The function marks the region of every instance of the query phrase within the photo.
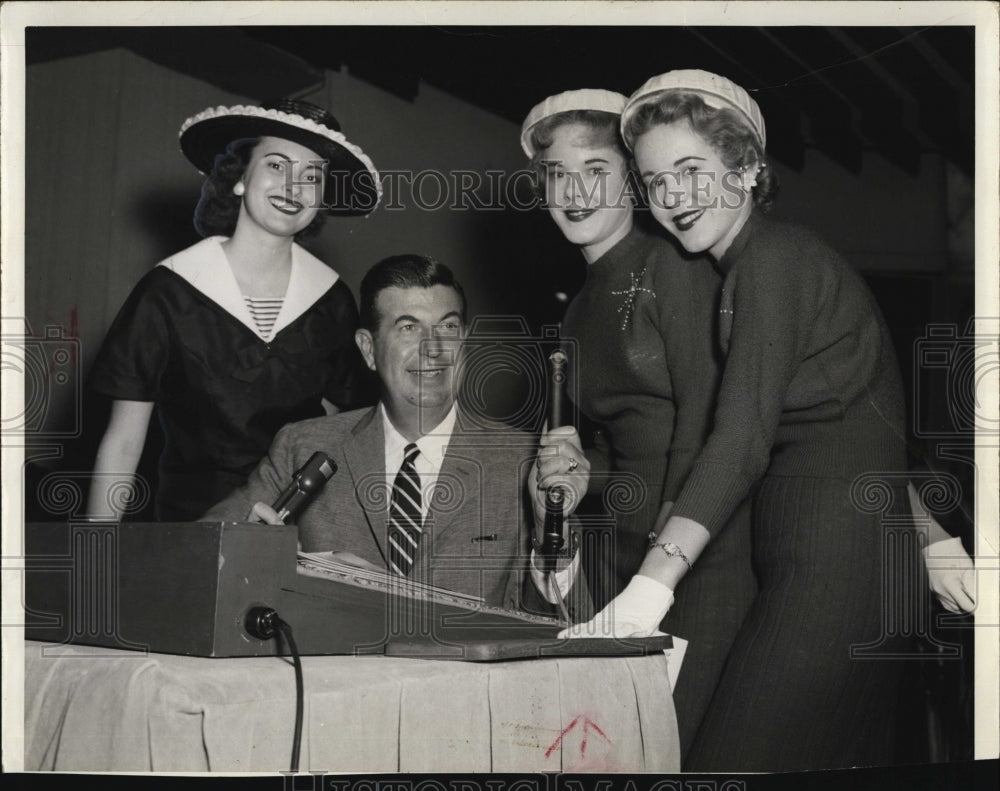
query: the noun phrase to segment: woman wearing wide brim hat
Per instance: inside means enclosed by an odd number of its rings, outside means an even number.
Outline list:
[[[341,131],[337,119],[329,112],[307,102],[285,99],[258,107],[251,105],[209,108],[185,121],[181,127],[180,144],[182,152],[202,173],[210,174],[216,159],[233,141],[252,138],[275,137],[297,143],[311,150],[326,163],[323,204],[328,212],[341,215],[365,215],[375,209],[381,196],[381,184],[373,164],[360,148],[349,142]]]
[[[707,258],[683,259],[676,245],[634,206],[629,153],[620,139],[619,122],[628,98],[612,91],[582,88],[550,96],[530,110],[522,126],[521,143],[536,169],[547,212],[568,241],[579,249],[586,264],[585,282],[566,310],[561,329],[571,366],[572,393],[582,413],[599,426],[600,450],[587,448],[592,462],[591,490],[604,492],[604,504],[615,523],[614,551],[583,559],[599,607],[624,587],[640,567],[655,520],[676,496],[708,434],[718,386],[719,368],[712,334],[722,280]],[[709,704],[731,646],[757,590],[751,567],[748,508],[738,509],[700,563],[659,628],[690,642],[674,693],[682,759]],[[575,455],[555,449],[555,440],[580,443],[574,432],[564,427],[544,438],[538,464],[545,486],[566,474]]]
[[[283,424],[361,405],[373,399],[371,383],[353,339],[359,318],[354,297],[335,271],[297,244],[295,239],[316,232],[325,215],[364,215],[376,208],[381,192],[378,174],[369,158],[345,137],[332,114],[307,102],[287,99],[271,104],[208,108],[184,122],[179,136],[182,153],[207,176],[193,221],[203,240],[161,262],[136,285],[110,328],[90,375],[90,387],[112,398],[111,417],[98,451],[87,510],[92,517],[116,518],[140,507],[145,488],[133,480],[154,409],[166,436],[155,494],[157,519],[193,520],[239,485],[266,452],[274,435]]]
[[[687,584],[732,511],[751,493],[753,498],[752,551],[760,590],[735,641],[718,687],[689,754],[685,771],[801,771],[894,763],[895,712],[908,640],[891,622],[914,603],[897,598],[916,584],[915,540],[901,532],[908,527],[909,503],[906,490],[905,397],[893,343],[873,296],[859,274],[826,243],[804,228],[770,219],[765,213],[778,187],[765,158],[766,132],[762,112],[748,92],[724,77],[699,70],[679,70],[654,77],[632,95],[622,114],[622,131],[646,187],[652,216],[692,254],[708,254],[724,278],[717,328],[725,363],[711,432],[668,514],[659,522],[637,576],[589,627],[607,626],[619,636],[649,634]]]

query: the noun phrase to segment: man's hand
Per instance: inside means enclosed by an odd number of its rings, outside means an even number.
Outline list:
[[[285,524],[278,516],[277,512],[270,506],[262,502],[256,502],[252,508],[247,518],[247,522],[255,522],[273,525],[283,525]],[[301,552],[302,548],[301,541],[297,541],[297,551]]]
[[[247,522],[259,522],[274,525],[281,525],[285,523],[280,520],[276,511],[270,506],[262,502],[256,502],[252,508],[247,518]]]
[[[563,505],[564,517],[572,514],[586,492],[589,480],[590,464],[583,451],[579,435],[574,427],[564,426],[545,433],[541,436],[539,451],[528,477],[528,484],[534,512],[536,537],[541,541],[543,534],[547,490],[556,486],[562,487],[565,494]]]

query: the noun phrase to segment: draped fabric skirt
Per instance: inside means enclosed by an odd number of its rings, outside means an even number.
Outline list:
[[[788,771],[891,764],[894,756],[893,730],[901,675],[910,642],[896,627],[903,594],[910,589],[919,566],[916,546],[905,538],[908,512],[905,488],[890,489],[898,522],[852,501],[852,482],[844,479],[767,476],[755,496],[753,514],[753,561],[760,589],[737,636],[708,710],[682,767],[684,771]]]

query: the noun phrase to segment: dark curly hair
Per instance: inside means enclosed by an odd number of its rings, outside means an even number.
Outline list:
[[[212,171],[203,184],[199,201],[194,212],[194,226],[199,235],[203,237],[218,235],[231,236],[235,230],[243,198],[234,194],[233,188],[245,173],[254,149],[260,138],[245,138],[234,141],[228,145],[225,152],[215,157]],[[325,214],[321,211],[309,225],[294,237],[299,240],[314,236],[319,230],[325,220]]]
[[[709,107],[699,94],[671,90],[657,101],[640,106],[628,120],[626,126],[627,136],[632,140],[656,126],[687,120],[693,129],[704,138],[719,155],[725,165],[735,170],[759,164],[756,186],[752,190],[754,204],[763,211],[769,211],[778,193],[778,176],[765,162],[763,149],[754,132],[737,113],[729,109]]]
[[[555,131],[563,126],[576,123],[584,126],[590,131],[585,140],[587,144],[595,147],[606,146],[614,149],[620,153],[625,163],[625,175],[633,196],[638,199],[642,193],[638,177],[633,168],[631,155],[622,141],[619,131],[620,116],[614,113],[596,110],[569,110],[549,116],[533,126],[529,137],[534,153],[529,161],[535,176],[534,188],[536,196],[544,201],[546,170],[543,153],[553,144]]]

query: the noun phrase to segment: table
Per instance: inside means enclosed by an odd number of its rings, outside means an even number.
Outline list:
[[[473,663],[370,656],[303,656],[306,697],[300,763],[301,770],[360,773],[477,772],[679,772],[679,744],[664,655],[623,658],[552,658],[493,663]],[[289,769],[296,698],[291,659],[275,657],[215,659],[25,642],[25,766],[26,770],[156,772],[274,772]]]

